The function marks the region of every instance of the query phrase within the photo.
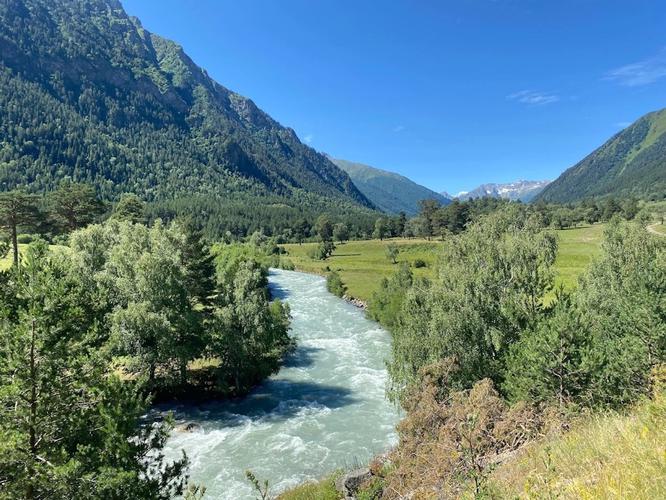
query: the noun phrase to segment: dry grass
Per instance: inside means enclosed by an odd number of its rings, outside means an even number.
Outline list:
[[[491,489],[498,498],[630,499],[649,499],[666,498],[666,398],[662,392],[660,397],[640,403],[627,415],[613,413],[591,416],[569,432],[558,438],[552,438],[528,447],[519,459],[506,464],[495,471],[491,479]]]
[[[302,484],[279,495],[276,500],[340,500],[341,494],[336,490],[335,483],[341,472],[337,472],[318,482],[310,482]]]

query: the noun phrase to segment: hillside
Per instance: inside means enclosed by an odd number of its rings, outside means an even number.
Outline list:
[[[331,159],[335,164],[349,175],[356,186],[372,203],[384,212],[395,214],[403,211],[408,215],[416,215],[419,210],[419,201],[425,199],[434,199],[443,204],[450,204],[450,199],[423,186],[401,175],[366,165],[338,159]]]
[[[652,199],[662,199],[666,194],[666,108],[644,116],[612,138],[577,164],[567,170],[547,187],[536,199],[555,202],[570,202],[589,197],[606,196],[626,197],[630,196]]]
[[[500,184],[493,183],[483,184],[476,188],[468,192],[461,193],[456,197],[461,200],[467,200],[473,198],[488,197],[509,199],[514,201],[519,200],[525,202],[530,201],[544,189],[548,185],[550,181],[532,181],[520,180],[515,182]]]
[[[224,213],[219,204],[242,205],[257,199],[299,210],[306,206],[342,211],[370,209],[371,203],[358,191],[347,174],[298,139],[294,131],[279,124],[248,99],[216,83],[184,53],[180,46],[145,30],[137,19],[129,17],[118,0],[10,0],[0,3],[0,189],[27,186],[34,191],[52,190],[65,177],[93,184],[104,199],[115,200],[122,192],[134,192],[149,201],[173,203],[181,198],[178,210],[196,211],[199,200],[206,200],[208,212]]]

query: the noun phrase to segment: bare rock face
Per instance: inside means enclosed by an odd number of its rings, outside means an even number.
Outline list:
[[[362,468],[351,471],[340,477],[336,483],[336,487],[343,495],[346,500],[354,499],[361,485],[367,481],[373,476],[369,468]]]

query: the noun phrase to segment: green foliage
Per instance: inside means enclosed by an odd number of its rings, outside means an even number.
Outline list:
[[[403,262],[397,271],[389,278],[382,279],[379,290],[374,293],[368,307],[368,315],[372,318],[388,328],[392,331],[397,327],[401,314],[405,295],[412,285],[414,280],[413,276],[407,264]]]
[[[620,197],[637,197],[645,199],[663,199],[666,194],[666,179],[664,175],[663,161],[666,156],[666,110],[660,110],[644,116],[627,128],[614,136],[599,148],[565,172],[541,192],[536,199],[553,202],[569,202],[591,197],[613,196]]]
[[[40,215],[37,204],[37,197],[19,190],[15,190],[10,192],[0,193],[0,228],[7,230],[10,234],[13,252],[13,260],[14,264],[18,264],[19,260],[18,237],[19,228],[26,228],[33,227],[39,219]]]
[[[387,219],[383,217],[381,217],[376,220],[372,236],[373,238],[381,240],[390,235],[389,223]]]
[[[333,238],[341,244],[349,239],[349,231],[347,225],[343,223],[336,223],[333,228]]]
[[[386,255],[387,259],[393,264],[396,264],[399,253],[399,248],[396,244],[391,243],[387,245],[386,250]]]
[[[123,383],[110,373],[106,351],[97,348],[97,339],[104,336],[104,323],[97,322],[88,307],[94,299],[95,291],[75,273],[67,260],[48,254],[45,245],[38,244],[29,248],[22,266],[14,268],[5,278],[5,285],[11,289],[0,305],[0,361],[0,480],[3,498],[124,498],[167,499],[181,493],[185,482],[186,458],[169,463],[160,452],[171,428],[169,422],[139,427],[139,420],[146,411],[147,403],[133,384]]]
[[[419,268],[423,268],[427,266],[427,263],[422,259],[415,259],[413,263],[413,266],[418,269]]]
[[[351,221],[371,215],[370,204],[353,184],[348,176],[323,156],[300,142],[295,133],[276,122],[249,100],[217,84],[174,43],[146,31],[137,20],[130,18],[118,3],[111,8],[105,0],[90,0],[84,9],[77,3],[64,0],[18,0],[0,9],[0,37],[9,44],[0,66],[0,134],[4,140],[0,152],[0,183],[6,190],[23,185],[36,192],[53,192],[63,180],[91,185],[103,201],[117,201],[123,193],[134,193],[150,204],[147,215],[151,218],[173,219],[179,216],[194,216],[209,236],[222,236],[226,230],[248,234],[264,225],[276,235],[306,215],[311,222],[322,211],[346,217]]]
[[[393,332],[393,360],[388,364],[395,396],[402,394],[405,387],[417,381],[422,367],[446,358],[455,358],[460,369],[448,379],[449,388],[465,388],[484,377],[501,384],[504,364],[509,348],[518,338],[522,330],[536,324],[543,312],[543,298],[552,285],[554,274],[552,268],[557,248],[554,236],[544,231],[534,218],[527,216],[516,207],[494,213],[471,225],[466,232],[449,239],[444,245],[436,280],[429,286],[412,286],[403,301],[401,318]]]
[[[398,174],[386,171],[361,164],[342,160],[333,159],[332,161],[343,170],[348,173],[354,183],[365,196],[377,207],[384,212],[391,214],[397,214],[401,211],[410,216],[417,215],[419,201],[426,199],[434,199],[445,205],[450,202],[447,198]],[[402,235],[402,230],[398,233]]]
[[[259,481],[255,475],[249,469],[245,473],[247,479],[253,486],[258,495],[260,500],[269,500],[269,485],[268,480],[264,480],[263,483]]]
[[[339,274],[335,271],[331,271],[327,276],[326,282],[328,291],[339,297],[343,297],[346,293],[347,290]]]
[[[220,362],[217,372],[218,383],[234,394],[243,393],[267,376],[277,371],[282,357],[294,345],[288,334],[289,318],[289,308],[276,300],[271,302],[267,288],[267,269],[254,260],[246,260],[232,245],[230,249],[218,248],[216,254],[218,269],[218,280],[221,292],[216,299],[214,314],[208,327],[211,335],[211,351]]]
[[[514,401],[556,402],[561,406],[579,396],[587,378],[587,374],[583,367],[583,361],[590,348],[587,332],[582,323],[581,313],[574,308],[570,296],[559,291],[556,301],[542,321],[533,329],[526,330],[521,336],[520,340],[511,347],[512,356],[507,362],[507,375],[504,389]]]
[[[145,204],[137,195],[130,193],[125,193],[121,195],[119,202],[113,208],[112,218],[122,221],[127,221],[135,223],[141,223],[145,222]]]
[[[332,241],[323,241],[314,246],[311,247],[308,252],[308,256],[313,260],[324,260],[328,259],[336,248]]]
[[[57,225],[61,227],[65,232],[70,232],[83,227],[93,222],[104,210],[103,206],[96,196],[94,189],[89,185],[81,183],[64,182],[56,190],[49,195],[49,202],[53,216]]]

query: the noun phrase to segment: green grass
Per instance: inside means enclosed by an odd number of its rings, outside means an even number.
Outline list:
[[[353,241],[338,246],[332,256],[325,261],[312,260],[308,255],[308,249],[317,243],[289,244],[284,246],[297,270],[324,275],[328,268],[339,273],[351,296],[364,300],[369,300],[383,278],[395,272],[397,266],[390,263],[385,254],[386,246],[391,243],[397,244],[400,250],[398,261],[413,264],[416,259],[421,259],[426,262],[427,267],[418,269],[411,266],[416,276],[432,276],[442,241],[429,241],[421,239],[391,239],[382,241],[377,240]],[[603,233],[603,224],[556,231],[558,236],[559,250],[555,266],[558,274],[557,283],[569,288],[575,287],[578,277],[600,251],[600,244]]]
[[[578,277],[586,268],[589,265],[593,258],[599,255],[601,251],[600,245],[603,237],[603,225],[594,225],[555,231],[558,237],[558,253],[555,265],[557,273],[556,285],[562,284],[565,288],[570,289],[576,285]]]
[[[652,229],[658,233],[661,234],[666,235],[666,224],[653,224],[655,225],[651,225]]]
[[[4,258],[0,259],[0,271],[2,271],[10,268],[12,264],[13,252],[11,248],[7,254]],[[58,252],[62,251],[68,247],[61,245],[50,245],[50,250]],[[23,255],[22,254],[28,246],[28,244],[19,244],[19,256]]]
[[[319,274],[326,274],[328,268],[339,272],[344,283],[347,287],[349,295],[364,300],[368,300],[379,285],[383,277],[387,277],[393,274],[398,266],[391,263],[386,256],[386,246],[391,243],[396,244],[399,248],[398,263],[405,262],[412,264],[417,258],[426,262],[427,267],[413,270],[417,276],[426,276],[430,274],[438,254],[437,250],[441,242],[430,241],[419,239],[391,239],[383,240],[352,241],[338,246],[332,256],[325,261],[312,260],[307,254],[309,249],[317,243],[295,244],[283,245],[289,254],[289,258],[294,264],[298,270]]]
[[[283,493],[277,497],[277,500],[337,500],[341,498],[340,493],[336,490],[335,481],[341,472],[337,472],[318,482],[309,482],[298,486]]]
[[[627,414],[609,413],[590,416],[582,421],[566,434],[545,439],[528,446],[516,458],[499,467],[491,477],[490,486],[498,498],[551,498],[574,499],[618,498],[647,499],[666,498],[666,395],[662,394],[649,401],[644,401]]]

